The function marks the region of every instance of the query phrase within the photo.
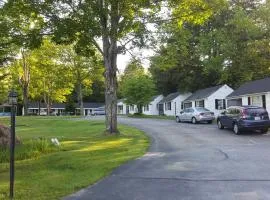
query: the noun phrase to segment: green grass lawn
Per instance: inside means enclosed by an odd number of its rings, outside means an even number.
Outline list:
[[[15,199],[48,199],[53,200],[75,192],[82,188],[94,183],[111,172],[115,168],[127,161],[138,157],[144,154],[149,145],[149,140],[141,131],[127,126],[119,126],[120,135],[114,136],[106,136],[103,134],[104,128],[104,122],[96,121],[69,120],[63,117],[18,117],[16,123],[16,133],[24,143],[16,148],[15,185]],[[6,160],[2,159],[0,165],[0,199],[8,199],[9,185],[9,165]],[[49,146],[50,151],[44,151],[33,147],[32,142],[43,140],[49,141],[53,137],[57,137],[61,143],[60,147]],[[9,124],[9,118],[0,118],[0,124]],[[30,154],[25,155],[26,148],[30,148]],[[8,154],[2,150],[1,154]],[[47,148],[47,143],[44,148]]]

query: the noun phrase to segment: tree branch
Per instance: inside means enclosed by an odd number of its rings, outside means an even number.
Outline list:
[[[94,39],[93,38],[92,42],[94,45],[103,56],[104,54],[104,53],[102,49]]]

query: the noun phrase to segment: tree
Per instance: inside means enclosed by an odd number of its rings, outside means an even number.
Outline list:
[[[62,55],[63,50],[67,47],[53,44],[48,40],[44,40],[43,45],[38,49],[32,50],[33,64],[35,66],[35,70],[33,70],[35,81],[31,81],[31,88],[33,89],[32,98],[36,97],[42,97],[47,106],[47,114],[50,114],[51,108],[53,102],[65,102],[68,95],[73,91],[74,87],[74,82],[72,78],[72,75],[70,66],[64,63],[63,64]]]
[[[89,95],[92,93],[92,87],[93,81],[103,79],[102,76],[103,71],[102,68],[103,67],[100,58],[95,55],[89,58],[79,55],[75,52],[73,47],[72,46],[68,46],[64,49],[63,54],[63,61],[71,67],[71,71],[73,75],[73,79],[75,80],[75,89],[77,96],[77,100],[80,106],[80,115],[83,116],[84,114],[84,109],[83,100],[84,96]]]
[[[12,75],[15,82],[14,81],[15,84],[18,83],[18,86],[22,89],[23,107],[24,111],[24,115],[28,116],[28,110],[29,94],[30,78],[31,70],[30,51],[26,52],[24,49],[21,49],[20,53],[21,59],[18,59],[13,62],[10,66],[12,69]]]
[[[0,67],[2,67],[9,62],[15,57],[17,49],[13,42],[12,43],[12,38],[9,33],[10,28],[10,24],[5,14],[4,8],[0,5]]]
[[[105,68],[105,75],[106,129],[109,133],[113,134],[117,132],[117,80],[116,76],[117,70],[117,54],[123,52],[127,44],[131,42],[134,45],[143,45],[144,39],[148,36],[145,23],[145,19],[157,13],[153,9],[159,10],[159,6],[154,6],[156,1],[144,0],[128,0],[124,1],[116,0],[104,0],[82,1],[67,1],[65,0],[53,1],[20,0],[21,10],[24,6],[29,7],[37,13],[42,14],[49,21],[44,25],[48,25],[46,29],[54,35],[54,41],[61,43],[70,43],[77,42],[78,52],[86,52],[90,53],[93,46],[101,52]],[[11,5],[15,1],[9,1]],[[103,45],[100,46],[100,40]]]
[[[132,76],[143,75],[145,73],[142,64],[139,60],[135,59],[134,59],[130,61],[126,67],[123,74],[119,76],[119,83],[118,92],[118,96],[123,97],[124,97],[123,92],[123,83],[130,78],[134,77]]]
[[[197,24],[184,22],[180,28],[178,24],[172,23],[168,23],[164,28],[166,35],[162,39],[166,45],[162,45],[159,51],[151,60],[150,71],[157,86],[159,92],[163,93],[179,91],[193,91],[198,89],[220,84],[226,83],[235,88],[247,81],[266,77],[270,75],[269,42],[269,11],[269,4],[265,3],[258,3],[258,1],[229,1],[227,5],[219,4],[222,6],[214,8],[217,9],[203,24]]]
[[[136,74],[138,75],[131,76],[123,82],[123,94],[126,100],[125,100],[127,104],[133,105],[137,105],[139,114],[140,113],[142,113],[142,107],[150,102],[152,97],[155,93],[155,86],[152,79],[148,76],[144,74]]]
[[[16,64],[22,66],[17,66],[22,69],[20,74],[19,81],[21,87],[23,91],[23,100],[24,114],[27,115],[28,111],[29,92],[30,76],[30,67],[28,60],[28,52],[33,49],[39,47],[42,41],[42,36],[40,35],[44,22],[43,18],[37,14],[36,10],[28,4],[23,4],[23,7],[21,1],[6,1],[0,5],[0,66],[4,64],[10,64],[11,61],[14,61],[16,56],[20,55],[21,59]]]
[[[0,98],[0,104],[6,103],[7,102],[9,90],[11,89],[10,86],[12,81],[11,78],[9,70],[7,67],[3,67],[1,68],[0,69],[0,95],[1,93]]]

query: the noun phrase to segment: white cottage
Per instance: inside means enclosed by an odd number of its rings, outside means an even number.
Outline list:
[[[117,114],[122,115],[133,114],[138,112],[137,106],[135,105],[128,105],[125,103],[125,99],[119,99],[117,103]]]
[[[183,104],[182,108],[197,107],[204,107],[215,113],[215,115],[217,115],[226,108],[226,97],[233,92],[232,88],[225,84],[226,85],[221,85],[207,88],[199,90],[196,91],[183,102]]]
[[[143,107],[143,114],[148,115],[159,115],[159,111],[158,106],[159,102],[165,97],[162,95],[156,95],[158,96],[153,96],[151,101],[148,105],[144,106]]]
[[[162,114],[169,116],[174,116],[181,111],[181,107],[182,103],[185,99],[191,95],[191,93],[185,93],[175,92],[177,93],[172,93],[165,97],[158,103],[159,111],[159,115],[164,115]]]
[[[30,102],[28,106],[28,114],[31,115],[47,115],[47,107],[45,103],[34,102]],[[84,112],[84,116],[86,116],[91,115],[94,111],[99,110],[104,110],[104,103],[86,102],[84,102],[83,105]],[[54,115],[60,115],[65,114],[66,103],[53,103],[51,107],[51,114]],[[80,106],[77,102],[74,106],[75,106],[75,115],[79,115],[80,113]],[[24,112],[21,114],[24,115]],[[21,110],[24,111],[24,109]]]
[[[117,114],[124,115],[126,115],[128,113],[127,106],[124,102],[124,99],[119,99],[117,102]]]
[[[230,106],[238,106],[251,105],[263,107],[267,109],[268,113],[270,113],[270,77],[267,77],[267,78],[259,80],[253,81],[248,82],[241,86],[229,95],[227,97],[227,105]]]

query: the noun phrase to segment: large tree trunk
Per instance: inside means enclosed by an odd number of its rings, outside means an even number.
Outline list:
[[[27,116],[28,114],[28,87],[23,87],[23,101],[24,115]]]
[[[111,134],[114,134],[118,132],[117,125],[117,93],[116,95],[117,87],[117,76],[116,78],[117,66],[116,62],[117,60],[117,47],[116,42],[111,42],[111,45],[107,40],[103,41],[104,56],[105,74],[105,101],[106,123],[106,131]]]
[[[83,97],[82,84],[80,81],[78,84],[78,102],[80,106],[80,115],[83,116],[84,116],[84,112]]]
[[[119,1],[115,1],[109,2],[110,1],[99,0],[100,12],[100,21],[102,29],[103,54],[105,69],[105,101],[106,123],[106,131],[111,134],[115,134],[118,132],[117,125],[117,79],[116,75],[117,69],[117,41],[120,16],[119,11]],[[111,13],[107,12],[109,7],[110,7]]]
[[[23,99],[24,115],[27,116],[28,114],[28,100],[29,92],[30,74],[30,68],[28,64],[27,63],[25,53],[23,49],[21,50],[22,60],[23,73],[22,77],[19,78],[19,81],[23,91]]]

